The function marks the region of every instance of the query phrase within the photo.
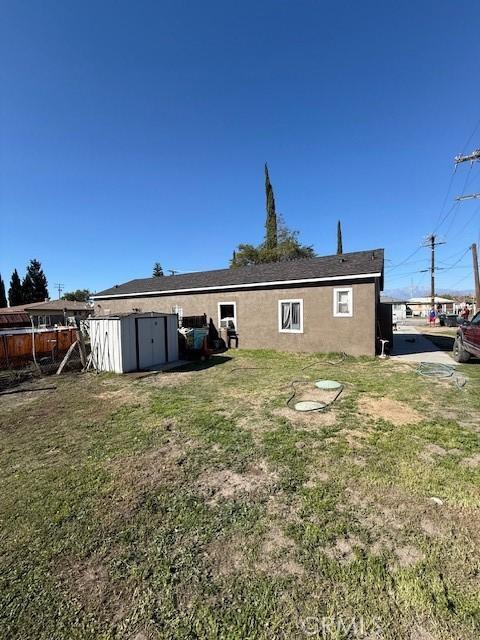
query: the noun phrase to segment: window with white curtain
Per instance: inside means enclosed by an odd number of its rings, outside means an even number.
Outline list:
[[[336,317],[349,317],[353,316],[353,292],[352,288],[334,288],[333,309],[333,315]]]
[[[278,304],[278,316],[279,332],[294,333],[303,333],[303,300],[299,299],[295,300],[280,300]]]

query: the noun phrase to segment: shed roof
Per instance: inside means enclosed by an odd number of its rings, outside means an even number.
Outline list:
[[[105,297],[126,297],[143,294],[150,295],[168,293],[254,286],[271,286],[293,282],[314,282],[318,280],[331,280],[364,277],[383,277],[384,249],[371,250],[312,258],[234,268],[189,273],[172,276],[154,277],[132,280],[99,292],[92,296],[93,299],[101,299]]]

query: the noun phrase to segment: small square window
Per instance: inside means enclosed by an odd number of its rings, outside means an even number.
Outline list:
[[[333,315],[336,317],[349,317],[353,316],[353,292],[352,288],[334,288],[333,311]]]
[[[303,300],[279,300],[278,318],[279,324],[279,332],[294,333],[303,333]]]
[[[231,331],[235,331],[237,329],[236,302],[223,302],[218,304],[218,323],[220,328],[225,328]]]

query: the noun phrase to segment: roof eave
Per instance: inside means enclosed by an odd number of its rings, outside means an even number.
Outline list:
[[[112,294],[97,294],[92,296],[92,300],[98,300],[123,297],[121,298],[148,296],[156,296],[169,295],[183,293],[198,293],[221,290],[229,290],[259,288],[284,286],[299,284],[313,284],[323,282],[339,282],[347,280],[382,278],[382,271],[368,273],[350,274],[339,276],[331,276],[312,278],[305,278],[293,280],[271,281],[225,285],[217,285],[206,287],[187,288],[181,289],[131,292],[127,292]]]

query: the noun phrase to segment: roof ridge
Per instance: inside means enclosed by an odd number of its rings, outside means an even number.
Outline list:
[[[172,276],[153,277],[135,279],[96,293],[91,297],[96,298],[113,295],[139,295],[139,293],[166,294],[170,291],[199,291],[203,289],[229,288],[268,285],[269,283],[308,282],[323,281],[331,279],[346,279],[357,276],[383,276],[384,249],[379,248],[362,251],[300,259],[250,265],[243,267],[191,272]]]

